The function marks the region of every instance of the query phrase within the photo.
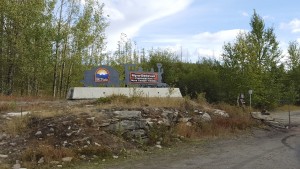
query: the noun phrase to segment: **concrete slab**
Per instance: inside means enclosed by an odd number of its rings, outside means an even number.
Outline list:
[[[74,88],[70,88],[68,92],[67,99],[95,99],[103,97],[107,97],[113,95],[124,95],[130,97],[134,96],[147,97],[164,97],[181,98],[182,96],[181,92],[180,92],[179,88],[135,88],[115,87],[72,87]]]

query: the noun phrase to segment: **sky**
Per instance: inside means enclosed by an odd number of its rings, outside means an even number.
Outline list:
[[[285,56],[288,43],[292,41],[300,41],[300,1],[292,0],[232,0],[102,0],[105,5],[104,10],[104,14],[108,16],[109,25],[106,29],[107,50],[117,50],[117,43],[120,39],[122,33],[126,34],[126,38],[136,42],[138,50],[144,48],[147,50],[154,48],[166,49],[179,52],[183,56],[182,61],[195,62],[204,57],[221,60],[222,48],[225,42],[233,42],[239,32],[246,32],[250,30],[250,20],[255,10],[263,19],[267,28],[273,27],[283,53]]]

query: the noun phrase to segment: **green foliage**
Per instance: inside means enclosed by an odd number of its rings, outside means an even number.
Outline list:
[[[263,20],[255,11],[250,21],[251,31],[247,33],[240,33],[233,44],[229,43],[225,44],[223,56],[224,64],[221,75],[222,80],[225,84],[222,89],[227,92],[227,98],[233,103],[236,97],[241,93],[247,94],[247,91],[251,89],[255,92],[253,99],[253,103],[257,106],[263,106],[272,107],[277,105],[281,97],[281,89],[282,85],[281,81],[284,74],[283,66],[278,63],[281,58],[281,52],[278,47],[279,43],[276,39],[273,28],[266,28]]]
[[[154,145],[158,143],[156,142],[160,142],[163,145],[169,145],[171,143],[172,139],[172,131],[168,126],[161,124],[154,124],[154,125],[150,127],[148,132],[147,134],[149,139],[148,142],[149,145]]]
[[[6,1],[0,1],[1,10],[0,8],[0,93],[10,95],[14,93],[19,93],[22,95],[39,95],[41,91],[48,94],[52,91],[53,96],[58,96],[63,97],[70,86],[78,86],[80,81],[83,77],[83,71],[90,67],[98,65],[103,59],[104,41],[104,33],[107,23],[103,16],[103,4],[95,0],[90,0],[86,1],[83,7],[80,1],[66,0],[50,0],[35,2],[37,1]]]

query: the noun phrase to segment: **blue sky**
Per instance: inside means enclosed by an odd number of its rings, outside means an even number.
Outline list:
[[[296,40],[300,41],[300,1],[292,0],[287,1],[281,0],[190,0],[102,0],[105,4],[105,14],[109,16],[110,26],[106,29],[107,43],[108,50],[115,50],[117,47],[117,41],[119,41],[121,33],[125,33],[128,38],[136,42],[139,49],[143,48],[147,49],[156,48],[167,48],[174,51],[182,51],[184,60],[194,62],[203,57],[221,59],[222,47],[225,42],[232,42],[238,33],[250,30],[249,22],[254,10],[263,18],[267,27],[273,27],[283,53],[286,54],[286,49],[289,42]]]

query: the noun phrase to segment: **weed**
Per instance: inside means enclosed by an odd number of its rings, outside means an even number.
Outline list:
[[[173,134],[171,129],[170,131],[170,127],[162,124],[155,124],[151,127],[150,128],[148,134],[148,139],[149,137],[148,144],[150,145],[154,145],[158,142],[161,142],[162,145],[169,145],[171,142]]]
[[[75,155],[74,151],[71,149],[62,147],[58,148],[56,148],[51,145],[43,144],[41,144],[36,147],[31,147],[26,149],[22,154],[22,160],[26,165],[27,166],[31,166],[31,167],[37,164],[38,161],[42,158],[44,158],[44,161],[46,164],[51,162],[52,161],[61,161],[62,158],[67,157],[74,157]]]
[[[0,162],[0,168],[3,169],[11,169],[11,166],[8,164],[1,164]]]
[[[112,101],[111,97],[100,97],[102,98],[98,98],[96,102],[102,104],[110,104]]]
[[[112,152],[110,148],[106,146],[99,146],[93,145],[95,146],[90,146],[81,148],[77,150],[76,151],[77,154],[89,156],[93,156],[95,155],[99,157],[100,158],[105,158],[110,157],[112,156]]]
[[[17,135],[21,133],[27,129],[28,120],[29,120],[28,116],[25,116],[21,117],[15,117],[10,120],[5,121],[4,128],[5,132],[6,132],[13,135]]]
[[[10,109],[10,104],[5,103],[1,103],[0,106],[0,112],[2,112],[6,111]]]
[[[180,123],[176,125],[175,128],[175,133],[180,136],[182,136],[186,138],[197,138],[199,136],[199,132],[198,132],[196,127],[194,126],[187,125],[186,123]]]
[[[17,107],[15,102],[10,102],[12,103],[0,103],[0,112],[11,111],[12,111],[16,110],[16,106]]]

